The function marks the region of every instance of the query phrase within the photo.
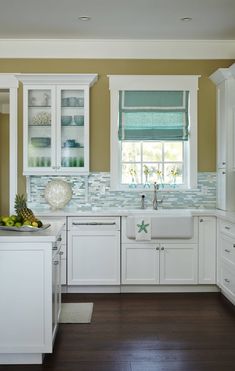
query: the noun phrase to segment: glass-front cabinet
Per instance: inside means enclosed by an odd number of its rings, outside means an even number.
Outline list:
[[[97,75],[34,75],[34,81],[36,76],[37,84],[30,83],[30,78],[23,79],[24,91],[24,175],[33,175],[42,174],[46,175],[55,174],[70,174],[87,173],[89,170],[89,88],[97,80]],[[45,83],[49,80],[50,84]],[[41,77],[42,81],[38,78]]]

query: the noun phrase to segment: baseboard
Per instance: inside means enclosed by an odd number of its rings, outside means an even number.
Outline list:
[[[181,293],[186,292],[184,293],[191,292],[218,292],[221,290],[215,285],[152,285],[154,286],[148,285],[119,285],[117,286],[63,286],[62,292],[65,293],[155,293],[153,292],[160,293],[177,293],[177,292]]]

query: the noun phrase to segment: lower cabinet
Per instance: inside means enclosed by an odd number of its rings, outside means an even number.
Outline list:
[[[197,244],[183,243],[151,243],[124,243],[122,246],[122,284],[138,284],[142,285],[157,284],[183,284],[197,284],[198,277],[197,272]]]
[[[0,241],[0,295],[1,299],[0,338],[0,364],[39,364],[43,362],[43,357],[45,353],[52,353],[58,322],[60,312],[61,300],[60,269],[60,243],[61,237],[59,234],[57,242],[53,243],[45,236],[45,240],[41,242],[37,242],[37,237],[35,233],[28,237],[29,241],[23,235],[12,242]]]
[[[200,217],[199,220],[199,280],[199,284],[216,284],[216,250],[217,252],[216,245],[216,217]]]
[[[120,217],[75,217],[77,218],[69,217],[68,228],[68,285],[120,285]]]
[[[223,220],[219,220],[218,225],[218,269],[219,273],[218,278],[218,284],[221,289],[223,294],[235,305],[235,224]]]

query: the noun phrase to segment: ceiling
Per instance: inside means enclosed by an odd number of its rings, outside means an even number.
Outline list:
[[[8,38],[15,39],[120,39],[167,40],[235,40],[235,0],[39,0],[9,0],[1,1],[0,22],[0,39]],[[88,21],[78,21],[79,16],[88,16],[92,18]],[[181,21],[182,17],[191,17],[192,21]]]

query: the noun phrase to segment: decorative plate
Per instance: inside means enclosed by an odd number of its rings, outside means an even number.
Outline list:
[[[0,230],[12,231],[23,232],[35,232],[47,229],[49,226],[50,228],[50,224],[45,224],[41,227],[40,228],[27,225],[20,227],[0,226]]]

